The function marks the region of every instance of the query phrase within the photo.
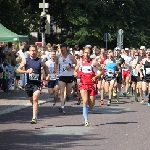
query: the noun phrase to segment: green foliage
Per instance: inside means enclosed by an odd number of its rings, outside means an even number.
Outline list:
[[[101,46],[105,44],[103,37],[105,32],[111,33],[111,39],[109,45],[113,48],[116,44],[117,32],[120,28],[124,30],[124,41],[125,47],[133,46],[134,47],[138,47],[141,45],[150,46],[148,45],[150,37],[150,1],[144,0],[110,0],[94,0],[90,1],[80,0],[55,0],[51,1],[49,0],[45,0],[46,3],[50,3],[50,7],[47,13],[54,17],[56,24],[60,29],[65,29],[67,33],[72,26],[72,35],[64,36],[63,34],[59,34],[59,36],[54,34],[50,36],[51,40],[53,36],[53,41],[56,43],[66,41],[69,45],[78,44],[85,45],[83,44],[99,45]],[[27,34],[32,31],[37,32],[39,31],[39,27],[38,23],[40,14],[42,10],[38,8],[39,3],[42,3],[42,0],[19,0],[19,4],[17,4],[17,0],[0,0],[0,4],[1,8],[0,13],[0,20],[3,25],[15,32],[21,34]]]

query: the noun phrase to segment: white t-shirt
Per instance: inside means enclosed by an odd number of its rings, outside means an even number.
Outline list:
[[[46,61],[46,66],[47,66],[50,73],[50,80],[56,80],[57,79],[55,74],[54,71],[54,66],[55,62],[54,62],[50,59],[51,60]]]
[[[121,55],[121,56],[125,61],[125,63],[127,67],[126,69],[129,69],[129,65],[132,60],[133,59],[129,56],[125,55]]]

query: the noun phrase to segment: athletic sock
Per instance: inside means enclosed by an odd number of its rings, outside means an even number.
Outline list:
[[[88,122],[88,106],[83,106],[83,116],[86,122],[87,120]]]

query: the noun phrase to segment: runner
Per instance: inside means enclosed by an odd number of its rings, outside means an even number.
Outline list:
[[[120,101],[120,97],[119,99],[121,91],[122,79],[122,71],[119,73],[118,74],[116,77],[117,82],[115,83],[118,85],[114,85],[118,88],[115,88],[113,95],[113,96],[117,98],[118,99],[116,99],[118,103]],[[120,50],[121,49],[117,48],[115,50],[115,54],[116,64],[117,62],[120,68],[121,70],[121,68],[124,64],[125,62],[123,58],[121,57]],[[118,68],[117,66],[117,71],[119,71]]]
[[[148,106],[150,106],[150,49],[147,49],[146,52],[146,58],[143,59],[140,64],[138,68],[138,70],[140,74],[140,79],[142,80],[143,77],[144,79],[142,84],[142,88],[143,92],[146,92],[147,90],[147,85],[148,87],[149,98],[148,101]],[[144,72],[143,70],[144,76],[142,73],[141,68],[143,64],[144,68]]]
[[[55,65],[55,71],[56,73],[58,69],[59,80],[58,84],[60,89],[60,93],[61,107],[59,108],[59,112],[65,114],[65,108],[64,110],[65,101],[66,97],[65,94],[69,97],[71,96],[72,86],[74,72],[74,68],[76,65],[76,61],[73,55],[69,55],[67,52],[67,45],[65,44],[63,44],[60,46],[61,50],[60,56],[57,57]],[[65,88],[66,88],[66,92],[65,92]]]
[[[104,78],[105,80],[105,84],[104,88],[106,93],[109,93],[109,99],[107,105],[108,106],[112,105],[111,104],[111,102],[113,91],[114,85],[118,85],[115,83],[117,82],[116,79],[116,75],[118,75],[121,71],[119,64],[116,64],[116,60],[114,58],[114,52],[113,54],[112,50],[108,50],[108,58],[106,61],[105,59],[104,66],[106,70]]]
[[[92,48],[90,47],[85,47],[84,52],[84,59],[83,57],[82,61],[79,61],[75,69],[76,72],[78,72],[78,76],[80,77],[80,81],[79,88],[83,102],[83,116],[85,120],[85,126],[89,126],[88,117],[88,106],[92,109],[95,104],[95,95],[97,94],[97,90],[96,86],[97,82],[96,83],[98,76],[95,74],[97,73],[97,69],[100,70],[101,70],[100,66],[97,60],[95,58],[94,60],[90,59],[90,55],[92,54]],[[93,69],[96,68],[95,70]],[[80,68],[80,72],[79,70]]]
[[[103,105],[104,105],[104,86],[105,80],[104,79],[104,75],[101,75],[98,80],[98,84],[97,85],[98,89],[100,92],[101,97],[100,104]],[[101,67],[104,68],[104,63],[107,58],[106,51],[106,49],[105,48],[101,48],[100,51],[99,57],[98,55],[97,57],[95,58],[99,60],[98,61]],[[98,72],[99,74],[99,71]]]
[[[31,124],[36,124],[37,122],[38,104],[38,99],[40,94],[41,78],[41,67],[43,67],[45,71],[47,76],[46,79],[49,80],[50,76],[50,75],[44,61],[42,61],[40,60],[42,59],[37,57],[38,51],[36,46],[35,45],[31,45],[29,49],[30,57],[22,60],[21,64],[20,65],[17,70],[17,73],[23,74],[27,74],[27,83],[25,87],[25,89],[32,105],[33,107],[33,117],[31,121]],[[24,69],[25,67],[25,71]]]
[[[125,60],[125,63],[123,67],[122,68],[122,79],[123,83],[125,86],[125,93],[123,93],[124,96],[128,96],[127,95],[129,91],[130,83],[130,76],[129,65],[132,59],[129,55],[128,57],[129,53],[129,48],[125,48],[124,54],[120,56]]]
[[[55,105],[58,100],[58,93],[59,91],[58,80],[56,72],[54,70],[55,59],[56,55],[56,51],[52,50],[51,53],[51,60],[50,58],[47,62],[46,60],[46,66],[48,67],[50,74],[50,81],[48,83],[48,91],[50,95],[53,95],[54,93],[54,101],[53,106],[55,106]]]
[[[135,52],[134,55],[133,61],[130,62],[130,65],[131,79],[133,91],[133,93],[135,97],[135,102],[138,102],[137,93],[136,86],[137,88],[138,74],[138,67],[137,69],[138,65],[137,67],[138,59],[138,52]]]

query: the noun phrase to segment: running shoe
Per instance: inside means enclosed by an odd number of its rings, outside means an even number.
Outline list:
[[[138,102],[138,98],[135,98],[134,102]]]
[[[148,102],[148,107],[150,107],[150,102]]]
[[[69,101],[70,99],[67,95],[66,97],[66,101]]]
[[[148,96],[148,91],[146,91],[145,94],[145,96]]]
[[[53,103],[53,109],[54,107],[56,104],[57,103]]]
[[[80,105],[81,103],[81,98],[79,97],[77,97],[77,105]]]
[[[116,100],[116,102],[120,102],[119,96]]]
[[[107,106],[111,106],[111,101],[109,100],[107,104]]]
[[[139,103],[143,104],[144,102],[144,100],[143,100]]]
[[[84,126],[86,127],[89,126],[89,123],[90,122],[86,121]]]
[[[29,123],[34,124],[38,123],[37,122],[37,119],[36,118],[32,118],[31,122]]]
[[[128,95],[125,93],[121,94],[125,97]]]
[[[104,100],[101,100],[100,103],[102,105],[104,105]]]
[[[61,108],[60,106],[59,111],[59,112],[65,114],[65,112],[64,108]]]

